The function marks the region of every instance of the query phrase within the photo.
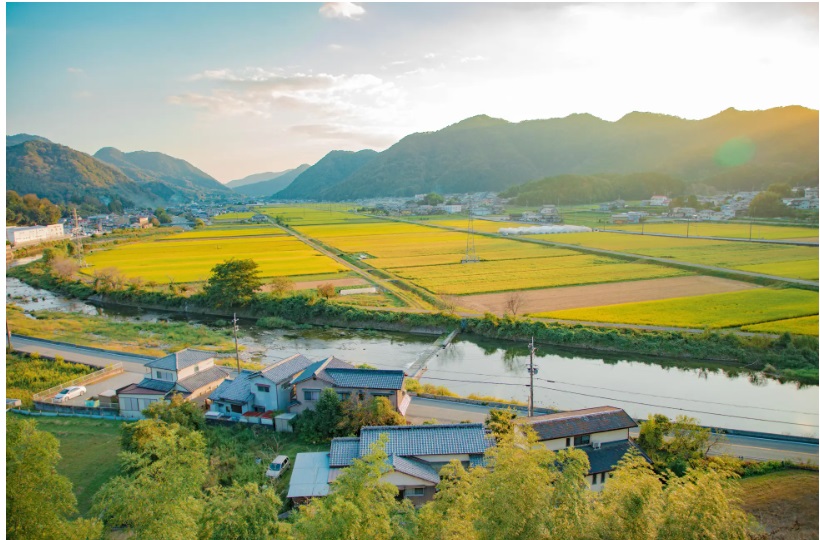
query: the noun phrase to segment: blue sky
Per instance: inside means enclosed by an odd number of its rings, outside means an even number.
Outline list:
[[[702,119],[729,107],[755,109],[796,104],[818,109],[818,4],[284,4],[205,4],[9,3],[6,9],[6,93],[7,133],[31,132],[89,153],[110,145],[125,151],[154,150],[181,157],[223,181],[263,171],[277,171],[316,161],[331,149],[384,149],[411,132],[436,130],[475,114],[487,114],[515,121],[587,112],[613,122],[633,109]]]

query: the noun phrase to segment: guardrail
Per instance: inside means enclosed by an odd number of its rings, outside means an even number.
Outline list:
[[[122,363],[118,362],[102,369],[62,384],[37,393],[32,396],[32,400],[36,403],[43,403],[54,404],[54,398],[55,394],[68,387],[73,386],[77,386],[95,382],[125,372]]]

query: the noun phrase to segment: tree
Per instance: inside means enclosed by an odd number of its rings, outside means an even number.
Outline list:
[[[507,409],[491,409],[485,421],[485,425],[491,432],[494,437],[498,440],[512,437],[514,430],[514,420],[518,415],[517,411],[508,407]]]
[[[403,416],[394,409],[390,401],[384,397],[372,397],[363,400],[354,395],[342,402],[342,431],[347,434],[356,435],[360,432],[362,427],[382,425],[405,425],[407,422]]]
[[[199,218],[195,218],[194,221],[194,228],[197,229],[201,229],[205,227],[206,226],[205,222],[201,219]]]
[[[100,515],[108,527],[128,526],[137,540],[151,540],[159,538],[174,540],[190,539],[195,535],[203,508],[203,485],[206,477],[207,463],[204,438],[200,433],[182,428],[178,425],[152,419],[139,421],[133,429],[139,437],[131,437],[129,449],[119,455],[125,475],[115,477],[104,485],[94,497],[93,514]]]
[[[422,202],[426,205],[435,206],[444,203],[444,197],[437,193],[432,192],[423,197]]]
[[[510,291],[505,297],[504,305],[505,311],[510,313],[514,316],[516,316],[518,312],[522,307],[524,302],[524,297],[521,291]]]
[[[176,423],[182,427],[192,430],[202,430],[205,426],[205,418],[202,409],[195,403],[190,401],[186,401],[181,394],[174,394],[170,401],[162,400],[151,403],[143,412],[144,416],[148,418],[160,420],[168,424]]]
[[[248,483],[243,485],[235,484],[229,487],[218,486],[210,490],[204,513],[201,522],[198,536],[199,540],[236,540],[255,539],[264,540],[277,538],[287,527],[279,522],[277,517],[282,504],[273,488],[260,490],[258,484]]]
[[[751,216],[758,217],[786,217],[792,214],[791,209],[784,204],[779,195],[770,191],[760,193],[753,198],[749,206],[749,212]]]
[[[325,388],[321,393],[314,410],[307,410],[300,414],[296,422],[297,430],[302,438],[312,443],[319,443],[344,434],[342,430],[343,413],[341,400],[336,392],[330,388]]]
[[[454,313],[457,308],[457,302],[458,298],[456,295],[448,294],[441,294],[439,298],[442,309],[446,312],[451,314]]]
[[[102,532],[102,524],[97,520],[77,519],[69,522],[69,517],[76,514],[76,499],[72,492],[71,481],[56,472],[56,465],[60,458],[58,451],[59,443],[53,435],[37,430],[35,420],[18,420],[8,415],[6,433],[6,536],[11,540],[48,540],[59,538],[83,540],[99,538]]]
[[[289,278],[282,276],[272,278],[268,285],[271,294],[277,297],[282,297],[292,292],[294,288],[293,282]]]
[[[80,265],[76,259],[66,257],[58,256],[51,259],[51,271],[54,276],[61,280],[66,280],[70,279],[79,271]]]
[[[325,283],[317,286],[317,293],[321,298],[325,298],[327,299],[335,297],[338,293],[332,283]]]
[[[154,212],[154,216],[156,217],[160,224],[167,224],[172,223],[173,219],[167,212],[164,208],[158,207]]]
[[[391,540],[395,538],[410,537],[415,527],[415,513],[409,500],[397,501],[398,489],[393,484],[381,481],[382,476],[392,470],[385,452],[386,437],[384,434],[379,442],[374,443],[369,454],[360,459],[356,459],[333,483],[328,497],[311,499],[310,503],[299,508],[292,529],[294,540],[341,539]]]
[[[710,436],[709,430],[700,426],[696,419],[682,415],[677,417],[673,421],[661,414],[654,415],[650,414],[646,422],[642,423],[638,441],[639,445],[653,461],[657,469],[662,470],[668,469],[679,476],[685,473],[688,468],[701,465],[709,444]]]
[[[793,196],[791,188],[788,184],[784,183],[776,183],[768,186],[767,191],[775,194],[781,198],[789,198]]]
[[[213,267],[211,274],[204,288],[205,297],[218,308],[239,306],[246,304],[252,300],[256,290],[260,288],[262,284],[257,263],[251,259],[235,259],[231,258]]]
[[[152,216],[149,220],[149,221],[153,227],[159,227],[160,225],[160,221],[154,216]]]

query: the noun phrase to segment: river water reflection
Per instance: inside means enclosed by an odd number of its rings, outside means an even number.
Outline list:
[[[697,364],[645,358],[634,355],[606,355],[558,348],[541,345],[535,362],[539,370],[535,383],[536,405],[567,409],[583,408],[607,404],[622,407],[637,419],[658,412],[673,416],[684,414],[698,418],[702,425],[818,437],[818,387],[779,382],[718,366],[703,367]],[[334,355],[356,364],[365,363],[381,368],[406,368],[421,356],[431,351],[436,337],[389,332],[319,328],[304,330],[263,330],[253,327],[243,327],[241,343],[256,357],[267,364],[298,352],[317,359]],[[524,344],[459,336],[447,350],[439,350],[429,363],[421,382],[444,386],[461,395],[477,394],[526,401],[528,396],[526,364],[529,352]],[[125,320],[159,320],[171,318],[168,314],[141,310],[116,310],[99,308],[29,287],[14,279],[6,278],[7,301],[13,301],[27,310],[50,309],[96,314]],[[193,325],[214,322],[188,318]]]

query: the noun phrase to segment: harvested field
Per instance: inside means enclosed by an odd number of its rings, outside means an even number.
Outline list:
[[[743,479],[739,482],[740,486],[741,505],[745,511],[753,516],[764,528],[770,540],[806,540],[818,538],[818,473],[812,471],[791,470],[776,472],[760,476]]]
[[[293,285],[295,290],[301,290],[314,289],[323,284],[332,284],[337,287],[368,285],[367,281],[361,278],[344,278],[340,279],[332,279],[309,281],[294,282]],[[264,285],[261,289],[262,292],[270,292],[270,285]]]
[[[536,290],[520,291],[521,305],[518,313],[527,313],[551,310],[560,310],[681,297],[744,290],[758,287],[754,284],[708,276],[688,276],[637,281]],[[490,312],[500,316],[509,310],[506,307],[510,292],[458,297],[458,304],[463,307],[475,310],[481,313]]]

